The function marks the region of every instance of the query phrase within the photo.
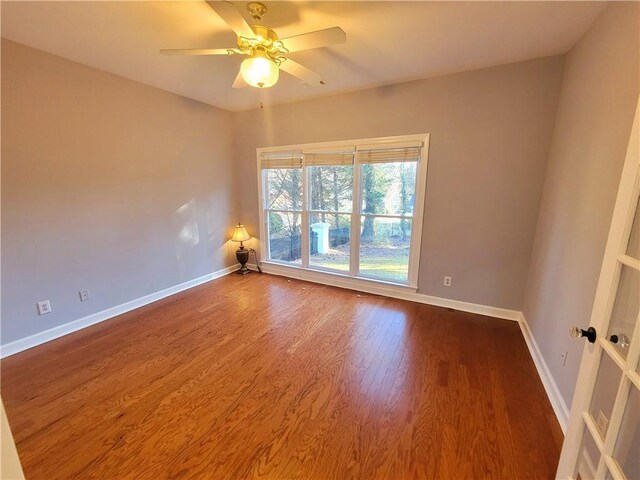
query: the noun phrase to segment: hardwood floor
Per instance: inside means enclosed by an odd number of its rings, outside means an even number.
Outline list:
[[[27,479],[90,478],[120,479],[201,478],[221,479],[272,478],[340,479],[471,478],[553,478],[563,437],[516,322],[507,321],[266,275],[253,274],[243,277],[233,274],[62,338],[2,360],[2,394]]]

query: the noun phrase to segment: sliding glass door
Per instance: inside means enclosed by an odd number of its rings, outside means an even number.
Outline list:
[[[267,262],[318,271],[403,285],[415,284],[417,271],[415,265],[419,256],[419,234],[415,235],[416,226],[421,232],[422,212],[426,174],[425,148],[428,136],[387,140],[356,142],[352,145],[305,145],[259,152],[262,212]]]

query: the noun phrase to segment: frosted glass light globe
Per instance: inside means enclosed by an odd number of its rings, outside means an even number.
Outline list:
[[[246,83],[253,87],[262,88],[267,88],[272,86],[278,81],[279,75],[279,70],[278,66],[274,61],[262,56],[254,56],[244,60],[241,65],[241,74]]]

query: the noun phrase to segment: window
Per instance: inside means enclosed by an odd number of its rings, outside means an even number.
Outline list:
[[[428,135],[420,135],[351,142],[347,145],[335,143],[258,150],[261,182],[261,224],[267,263],[273,263],[346,276],[416,287],[423,203],[426,177],[426,155]]]
[[[284,152],[279,156],[272,156],[264,159],[262,164],[267,187],[266,196],[267,227],[269,244],[270,259],[300,264],[302,256],[301,226],[303,201],[302,170],[299,154]]]
[[[344,272],[350,272],[351,229],[353,210],[353,171],[354,157],[353,152],[325,152],[323,153],[305,153],[303,157],[308,176],[309,206],[309,265]]]
[[[361,154],[361,177],[362,195],[359,272],[364,276],[378,277],[399,282],[408,282],[413,209],[415,200],[416,176],[419,153],[407,158],[403,156],[395,161],[393,151],[388,151],[386,157],[380,156],[378,164],[374,162],[375,156],[368,152]]]

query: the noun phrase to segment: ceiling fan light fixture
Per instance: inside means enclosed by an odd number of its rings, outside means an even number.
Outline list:
[[[310,86],[325,85],[320,75],[288,58],[289,53],[319,48],[346,42],[346,33],[337,26],[280,39],[274,30],[262,24],[261,19],[268,9],[262,4],[254,1],[249,3],[247,7],[255,24],[249,25],[239,10],[229,1],[218,0],[206,2],[236,34],[236,47],[230,48],[162,49],[160,53],[168,55],[240,55],[248,57],[242,63],[240,69],[232,85],[233,89],[251,86],[258,88],[269,88],[277,83],[280,69]]]
[[[255,55],[244,60],[241,65],[241,73],[243,78],[248,85],[258,88],[268,88],[274,85],[278,81],[279,75],[279,68],[275,61],[263,55]]]

